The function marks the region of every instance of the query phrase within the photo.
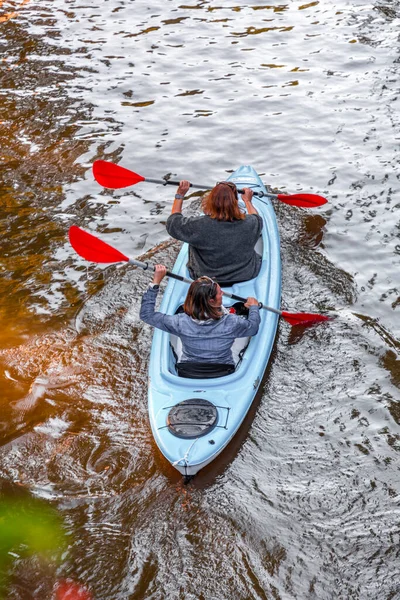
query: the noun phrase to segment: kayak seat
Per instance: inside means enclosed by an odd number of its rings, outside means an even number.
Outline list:
[[[222,377],[230,374],[235,371],[235,366],[231,364],[204,363],[184,362],[176,362],[176,370],[179,377],[182,377],[194,379],[205,379]]]

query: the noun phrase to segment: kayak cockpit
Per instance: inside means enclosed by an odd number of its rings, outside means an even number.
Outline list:
[[[234,364],[222,364],[207,362],[201,362],[197,363],[189,362],[181,362],[180,358],[182,354],[182,342],[178,336],[170,334],[169,339],[170,354],[169,367],[170,372],[184,378],[195,379],[210,379],[222,377],[229,375],[235,372],[241,363],[251,339],[250,337],[240,338],[236,338],[231,349],[233,358]],[[248,311],[242,308],[242,303],[237,303],[235,312],[243,312],[243,319]],[[177,312],[181,312],[179,308]]]

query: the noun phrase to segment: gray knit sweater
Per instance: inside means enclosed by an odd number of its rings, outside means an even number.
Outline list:
[[[195,217],[183,217],[181,213],[175,213],[169,216],[166,226],[168,233],[176,239],[189,243],[189,256],[188,267],[191,277],[195,279],[203,275],[214,278],[220,283],[245,281],[257,276],[261,266],[261,256],[255,252],[254,247],[260,235],[263,224],[262,218],[258,215],[247,215],[244,220],[226,221],[219,221],[206,215]]]

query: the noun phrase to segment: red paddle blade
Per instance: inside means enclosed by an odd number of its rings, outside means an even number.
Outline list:
[[[69,230],[69,239],[72,246],[79,255],[86,260],[99,263],[111,263],[116,262],[127,261],[130,259],[111,246],[89,233],[76,226],[71,226]]]
[[[118,189],[130,186],[146,179],[144,177],[116,164],[102,160],[94,161],[92,169],[94,177],[97,182],[104,187],[112,189]]]
[[[296,194],[292,195],[278,194],[277,197],[279,200],[290,205],[307,208],[311,208],[320,206],[327,203],[327,199],[321,196],[314,194]]]
[[[308,313],[290,313],[282,311],[281,315],[291,326],[301,325],[307,327],[316,324],[316,323],[330,320],[330,317],[318,314]]]

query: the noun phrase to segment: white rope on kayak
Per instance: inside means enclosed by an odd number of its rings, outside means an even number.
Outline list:
[[[187,466],[187,460],[190,452],[195,443],[197,442],[199,438],[196,438],[193,442],[189,447],[184,456],[173,463],[172,462],[172,466],[176,466],[177,465],[182,461],[183,461],[185,462],[185,466]]]

